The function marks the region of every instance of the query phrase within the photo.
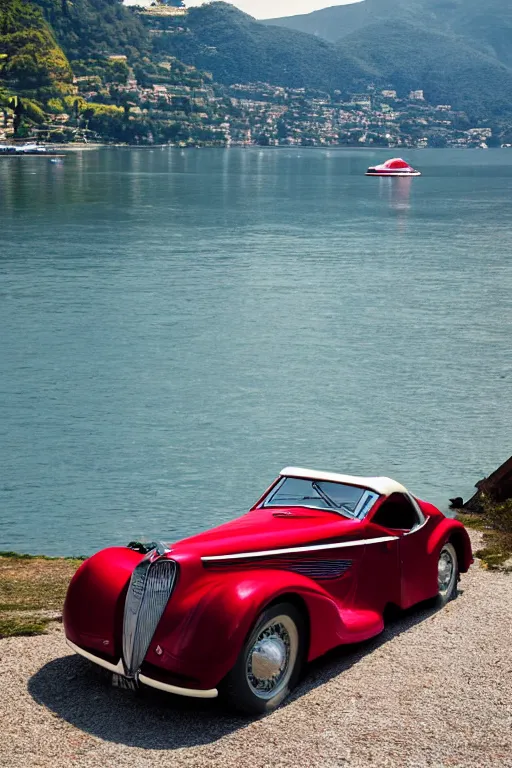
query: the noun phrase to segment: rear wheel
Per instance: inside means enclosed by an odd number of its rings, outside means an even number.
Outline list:
[[[438,565],[438,598],[442,604],[445,604],[455,597],[457,588],[458,574],[458,561],[456,552],[454,546],[448,542],[442,546],[439,556]]]
[[[242,649],[235,665],[225,678],[221,687],[222,693],[230,706],[236,710],[252,714],[260,714],[271,711],[278,707],[296,685],[303,662],[305,651],[305,629],[303,616],[293,604],[281,603],[271,607],[262,613]]]

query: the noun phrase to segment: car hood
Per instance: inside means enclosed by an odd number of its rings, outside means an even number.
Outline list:
[[[188,538],[171,545],[172,551],[171,557],[181,555],[217,556],[229,554],[254,552],[331,542],[341,539],[356,539],[360,537],[362,522],[346,518],[336,513],[300,508],[273,508],[253,510],[239,518],[210,530]]]

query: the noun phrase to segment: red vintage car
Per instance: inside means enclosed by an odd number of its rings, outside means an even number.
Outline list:
[[[137,545],[104,549],[84,562],[70,584],[64,607],[64,625],[68,645],[76,652],[111,672],[118,684],[151,686],[174,694],[210,698],[221,694],[235,709],[258,714],[277,707],[295,685],[303,665],[338,645],[366,640],[384,630],[384,610],[391,605],[404,609],[435,596],[444,604],[456,594],[459,572],[466,572],[473,561],[469,538],[461,522],[447,518],[432,505],[414,497],[401,484],[384,477],[365,478],[287,467],[248,513],[233,521],[174,544]]]

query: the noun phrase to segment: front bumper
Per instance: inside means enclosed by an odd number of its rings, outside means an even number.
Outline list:
[[[190,689],[172,685],[158,681],[139,673],[138,681],[145,685],[176,695],[198,698],[216,698],[219,691],[215,688],[206,690]],[[116,665],[98,657],[76,645],[66,638],[67,645],[76,653],[82,656],[92,662],[106,669],[115,674],[126,676],[123,664],[121,658]]]

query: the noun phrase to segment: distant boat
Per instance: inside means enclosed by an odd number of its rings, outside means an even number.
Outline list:
[[[370,176],[406,177],[409,176],[421,176],[421,172],[411,167],[407,162],[400,158],[393,158],[380,165],[369,167],[365,175]]]
[[[58,150],[33,143],[28,143],[21,145],[0,145],[0,157],[27,156],[63,157],[63,155]]]

